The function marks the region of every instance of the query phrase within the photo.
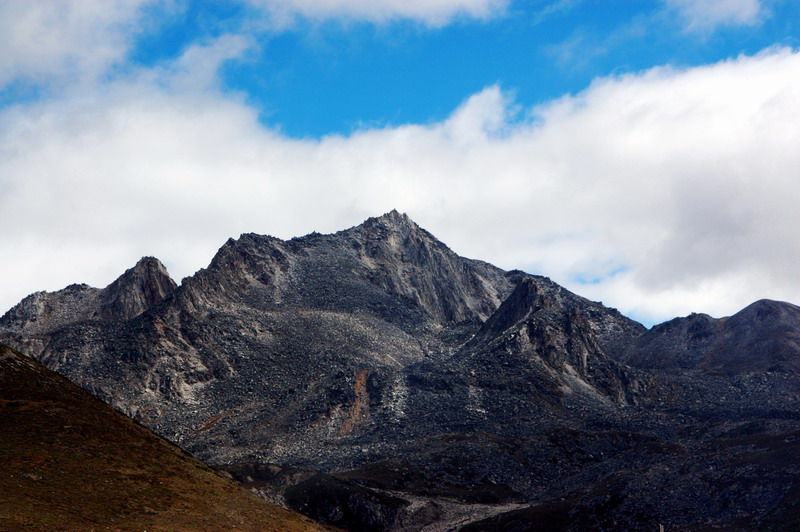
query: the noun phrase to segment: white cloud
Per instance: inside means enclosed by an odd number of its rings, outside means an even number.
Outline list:
[[[547,3],[542,7],[535,11],[532,20],[533,24],[536,25],[540,24],[553,17],[569,12],[583,2],[583,0],[555,0],[555,1]]]
[[[412,19],[434,27],[442,26],[459,16],[481,19],[486,19],[496,16],[504,11],[509,0],[246,0],[252,5],[266,10],[280,22],[286,23],[298,15],[315,20],[326,19],[340,19],[363,20],[380,23],[400,19]]]
[[[260,232],[287,238],[314,231],[333,232],[397,207],[462,254],[550,276],[578,292],[654,321],[693,311],[727,314],[762,296],[800,302],[795,270],[800,253],[797,215],[800,121],[800,54],[784,49],[687,70],[656,69],[637,75],[597,80],[588,90],[521,113],[510,95],[493,86],[473,96],[441,123],[361,130],[349,136],[332,136],[317,140],[294,140],[263,127],[254,109],[214,88],[215,64],[242,50],[243,43],[227,37],[207,47],[194,47],[175,63],[72,97],[20,105],[0,111],[0,245],[2,278],[0,305],[4,310],[35,289],[57,289],[75,281],[104,286],[143,255],[158,255],[178,279],[206,265],[222,242],[243,232]]]
[[[761,4],[760,0],[663,0],[669,7],[676,10],[687,21],[687,28],[691,31],[704,31],[712,29],[720,25],[752,25],[758,23],[765,14],[765,9]]]
[[[106,76],[112,66],[123,64],[134,40],[149,24],[143,7],[154,6],[163,11],[177,13],[186,7],[184,2],[173,0],[3,0],[0,5],[0,88],[14,82],[22,82],[33,86],[58,89],[79,84],[89,85]],[[400,19],[412,19],[434,27],[442,26],[459,17],[487,19],[503,13],[509,0],[240,0],[268,13],[271,26],[282,27],[291,25],[299,15],[314,20],[332,19],[355,20],[383,23]]]
[[[142,7],[154,0],[117,0],[110,2],[103,0],[4,0],[0,5],[0,33],[3,37],[0,46],[0,87],[14,80],[22,80],[35,83],[63,78],[74,81],[99,75],[126,54]]]

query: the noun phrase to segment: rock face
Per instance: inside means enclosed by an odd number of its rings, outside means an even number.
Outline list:
[[[313,234],[287,241],[249,233],[224,244],[208,266],[176,287],[156,259],[145,259],[104,290],[75,285],[55,294],[34,293],[0,319],[0,339],[27,352],[207,462],[226,469],[266,497],[341,527],[362,530],[457,529],[470,523],[500,529],[514,523],[550,522],[556,530],[653,530],[660,524],[687,530],[711,526],[732,529],[764,523],[796,500],[798,461],[787,452],[800,430],[796,347],[797,306],[762,301],[730,318],[719,320],[696,314],[648,330],[614,310],[574,294],[547,279],[460,257],[404,215],[393,212],[332,235]]]
[[[516,288],[454,357],[455,366],[482,369],[479,388],[501,388],[512,379],[519,381],[520,391],[539,395],[538,400],[542,403],[556,404],[567,394],[594,396],[596,402],[621,404],[636,403],[639,394],[648,388],[651,381],[642,375],[637,378],[629,368],[619,365],[612,358],[626,343],[644,332],[644,327],[601,305],[581,298],[544,278],[521,276]]]
[[[105,289],[101,294],[99,307],[96,316],[101,319],[108,320],[130,320],[157,304],[174,291],[177,286],[168,273],[165,267],[156,259],[152,257],[145,257]]]
[[[170,277],[165,267],[156,258],[146,257],[104,289],[93,288],[83,284],[73,284],[56,293],[38,292],[27,297],[3,316],[2,320],[5,328],[21,332],[27,335],[36,335],[60,329],[73,324],[94,320],[113,321],[130,320],[157,304],[174,291],[177,286]]]

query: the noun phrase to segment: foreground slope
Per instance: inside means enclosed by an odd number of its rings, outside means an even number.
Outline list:
[[[0,504],[0,530],[171,530],[312,531],[324,529],[305,518],[268,504],[109,407],[76,386],[25,356],[0,344]]]

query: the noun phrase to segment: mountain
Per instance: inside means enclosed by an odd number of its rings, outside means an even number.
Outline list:
[[[716,319],[704,314],[694,314],[685,318],[677,318],[655,327],[639,338],[631,348],[628,356],[623,358],[630,364],[645,368],[680,368],[701,369],[733,375],[751,372],[776,372],[800,374],[800,307],[787,303],[761,299],[731,317]]]
[[[160,262],[152,257],[145,257],[105,289],[96,289],[84,284],[74,284],[56,293],[38,292],[27,297],[3,317],[6,326],[30,335],[55,330],[70,324],[95,319],[114,321],[131,319],[158,303],[175,290],[176,285]]]
[[[5,530],[162,530],[314,531],[325,529],[301,516],[268,504],[161,438],[112,409],[65,379],[53,373],[37,362],[0,344],[0,461],[3,473],[0,478],[0,529]]]
[[[553,530],[654,530],[661,524],[684,530],[762,528],[778,530],[793,519],[800,465],[791,451],[800,432],[795,310],[789,303],[761,302],[721,321],[699,314],[648,329],[611,309],[581,297],[545,278],[460,257],[405,215],[394,211],[331,235],[312,234],[287,241],[248,233],[225,243],[208,266],[175,287],[159,262],[148,258],[103,290],[74,285],[54,294],[33,294],[0,318],[0,340],[21,349],[206,462],[224,470],[266,498],[342,528],[360,530],[457,529],[471,524],[488,529],[547,522]]]

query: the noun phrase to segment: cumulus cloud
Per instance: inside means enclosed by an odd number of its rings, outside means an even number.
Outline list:
[[[0,5],[0,32],[3,36],[3,42],[0,46],[0,87],[15,80],[37,83],[63,78],[74,81],[99,75],[126,53],[135,30],[135,24],[141,14],[141,8],[154,0],[120,0],[112,2],[101,0],[39,0],[34,2],[27,0],[5,0]]]
[[[750,25],[758,23],[764,15],[764,9],[759,0],[663,0],[669,7],[677,11],[687,21],[687,29],[691,31],[706,31],[721,25]]]
[[[311,19],[344,19],[363,20],[380,23],[400,19],[412,19],[434,27],[441,26],[460,16],[481,19],[487,19],[502,13],[508,4],[508,0],[246,0],[250,4],[267,11],[279,22],[287,23],[299,15]]]
[[[651,322],[696,310],[725,315],[762,296],[800,302],[794,267],[800,255],[797,215],[800,124],[800,54],[783,48],[693,69],[656,68],[640,74],[600,79],[583,92],[524,111],[500,87],[492,86],[472,96],[441,123],[368,129],[316,140],[296,140],[262,126],[256,109],[216,88],[213,73],[218,63],[240,52],[245,45],[236,38],[224,38],[208,46],[191,48],[173,64],[113,82],[75,97],[27,103],[0,110],[0,217],[3,278],[0,307],[7,308],[35,289],[57,289],[76,281],[103,287],[143,255],[158,255],[178,279],[208,264],[215,250],[230,236],[254,231],[287,238],[314,231],[333,232],[397,207],[463,255],[550,276],[574,290]]]

